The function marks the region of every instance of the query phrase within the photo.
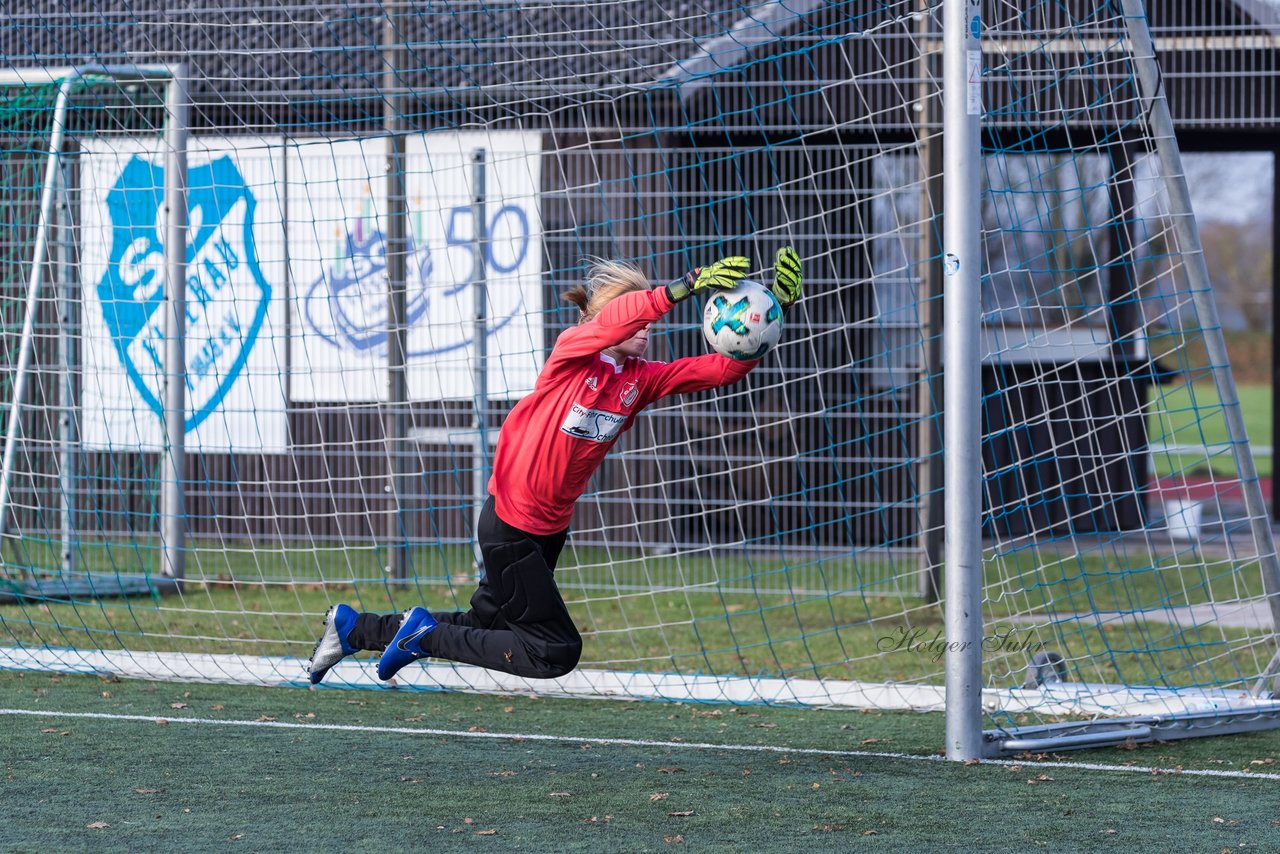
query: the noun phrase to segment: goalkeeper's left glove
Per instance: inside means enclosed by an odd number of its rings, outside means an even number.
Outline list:
[[[777,251],[774,275],[774,282],[771,290],[785,311],[802,295],[802,278],[801,261],[794,248],[788,245],[781,248]]]
[[[713,288],[724,289],[732,289],[744,278],[749,267],[749,260],[742,256],[729,256],[705,267],[697,268],[667,285],[668,294],[674,304],[694,294],[703,293]]]

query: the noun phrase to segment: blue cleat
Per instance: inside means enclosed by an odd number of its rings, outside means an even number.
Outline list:
[[[425,607],[416,607],[406,612],[398,630],[379,660],[377,671],[379,678],[384,681],[389,680],[406,665],[427,655],[421,647],[421,642],[438,624]]]
[[[357,611],[344,604],[339,604],[330,607],[325,616],[325,628],[312,653],[307,669],[311,684],[319,684],[330,669],[342,659],[358,651],[348,642],[348,636],[356,625]]]

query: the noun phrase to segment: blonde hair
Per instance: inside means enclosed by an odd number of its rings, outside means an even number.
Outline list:
[[[563,300],[578,307],[580,314],[579,323],[585,323],[593,318],[612,300],[626,293],[649,289],[649,280],[639,268],[630,263],[600,259],[588,259],[593,262],[588,272],[586,286],[574,286],[562,295]]]

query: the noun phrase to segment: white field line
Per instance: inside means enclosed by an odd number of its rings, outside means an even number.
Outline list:
[[[887,752],[784,747],[771,745],[752,745],[614,738],[603,738],[523,733],[479,732],[421,728],[330,724],[310,724],[274,721],[195,718],[64,711],[0,708],[0,716],[21,716],[37,718],[66,718],[141,722],[217,726],[424,736],[600,745],[613,746],[792,755],[808,755],[850,758],[934,762],[951,762],[941,755],[917,755]],[[1055,768],[1139,774],[1280,781],[1280,773],[1216,770],[1177,769],[1140,766],[1048,761],[985,759],[979,764],[1036,768]]]

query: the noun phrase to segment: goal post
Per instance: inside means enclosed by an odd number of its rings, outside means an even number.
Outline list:
[[[946,751],[949,759],[968,760],[981,755],[982,712],[981,708],[983,613],[982,527],[981,392],[981,217],[980,133],[982,56],[980,42],[982,19],[980,0],[949,0],[943,5],[943,52],[944,238],[943,242],[944,298],[943,356],[946,365],[944,409],[945,417],[945,526],[946,728]]]
[[[73,67],[0,71],[0,88],[26,90],[43,88],[53,94],[36,222],[16,357],[12,368],[10,394],[0,468],[0,564],[10,515],[11,486],[21,438],[23,413],[30,379],[37,319],[46,271],[56,264],[65,277],[68,260],[52,258],[52,234],[60,230],[64,244],[73,228],[70,212],[72,205],[67,165],[68,122],[78,94],[99,85],[122,86],[152,81],[164,86],[163,121],[166,161],[162,216],[167,228],[163,243],[166,341],[170,347],[167,364],[179,367],[165,381],[168,442],[161,515],[164,520],[162,574],[178,580],[182,577],[184,528],[182,492],[184,430],[182,302],[185,289],[174,285],[185,280],[186,214],[186,154],[189,99],[184,65],[112,65],[93,64]],[[69,569],[74,558],[75,512],[74,465],[79,414],[75,405],[74,363],[78,294],[73,279],[56,282],[59,374],[62,380],[57,401],[61,452],[59,463],[64,570]],[[127,587],[106,577],[88,589],[103,592]]]
[[[325,611],[337,601],[367,612],[465,609],[476,579],[475,520],[503,416],[532,390],[555,338],[578,319],[559,299],[597,256],[635,263],[657,284],[726,255],[748,255],[752,278],[768,282],[776,249],[791,243],[804,259],[805,296],[786,316],[782,341],[741,384],[657,401],[622,436],[580,499],[555,577],[585,641],[581,667],[559,680],[527,680],[438,660],[400,671],[398,688],[942,712],[946,756],[956,759],[1280,726],[1277,558],[1155,53],[1199,48],[1177,28],[1150,28],[1139,0],[741,3],[635,4],[335,3],[324,27],[249,3],[214,24],[186,8],[141,31],[128,9],[107,8],[64,55],[47,51],[49,0],[1,34],[0,166],[11,192],[0,243],[0,380],[9,391],[0,499],[0,667],[299,687]],[[695,305],[681,304],[652,330],[649,357],[665,361],[707,352]],[[350,656],[327,674],[325,688],[379,688],[371,657]]]
[[[1213,734],[1226,734],[1280,728],[1280,591],[1280,571],[1268,511],[1251,451],[1199,231],[1156,56],[1155,46],[1143,0],[1121,0],[1120,6],[1134,70],[1139,111],[1148,125],[1151,153],[1168,208],[1169,226],[1180,249],[1190,304],[1194,306],[1209,363],[1212,382],[1218,398],[1232,465],[1235,469],[1250,537],[1260,546],[1257,567],[1262,596],[1272,629],[1271,644],[1277,648],[1251,684],[1244,682],[1234,697],[1210,692],[1186,706],[1154,714],[1127,716],[1098,721],[1064,722],[999,728],[985,733],[985,743],[968,757],[1111,746],[1130,741],[1172,740]]]

